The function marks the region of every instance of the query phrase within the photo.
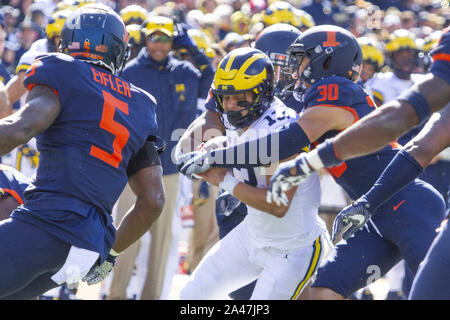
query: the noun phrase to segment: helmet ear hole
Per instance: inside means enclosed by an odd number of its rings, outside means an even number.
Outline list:
[[[329,66],[330,68],[331,62],[331,57],[327,57],[323,63],[323,68],[324,70],[328,70]]]

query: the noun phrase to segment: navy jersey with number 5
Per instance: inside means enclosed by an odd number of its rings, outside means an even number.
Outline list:
[[[369,94],[364,88],[348,79],[337,76],[333,76],[321,80],[308,89],[305,95],[305,104],[306,108],[312,108],[316,106],[323,106],[333,108],[342,108],[351,112],[354,116],[355,122],[368,114],[374,110],[376,106]],[[395,155],[401,146],[396,143],[392,143],[379,151],[365,156],[345,161],[339,166],[327,169],[334,178],[338,184],[340,184],[352,199],[357,199],[371,188],[374,183]],[[329,130],[313,144],[315,145],[338,134],[340,130]]]
[[[102,233],[96,234],[92,229],[96,222],[112,230],[110,214],[113,206],[127,183],[128,177],[126,172],[129,161],[143,146],[147,137],[155,132],[157,126],[155,113],[156,103],[150,94],[102,68],[58,52],[38,57],[28,70],[25,76],[24,84],[29,90],[36,85],[44,85],[54,91],[58,98],[61,106],[60,113],[50,127],[36,137],[40,161],[35,178],[25,192],[24,197],[25,208],[31,214],[25,215],[17,214],[17,218],[25,219],[44,228],[64,240],[77,246],[98,251],[104,251]],[[83,217],[86,221],[61,223],[63,213],[71,212]],[[90,219],[101,219],[90,225],[86,222]],[[54,221],[58,221],[57,227]]]

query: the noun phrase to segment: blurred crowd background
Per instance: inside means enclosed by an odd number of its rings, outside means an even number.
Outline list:
[[[448,27],[450,17],[449,2],[445,0],[381,0],[377,1],[349,0],[293,0],[287,1],[267,0],[185,0],[175,1],[147,0],[100,0],[100,2],[112,7],[121,15],[128,27],[133,45],[138,46],[143,45],[140,32],[141,25],[149,16],[164,16],[172,18],[175,23],[184,24],[191,30],[190,35],[217,63],[224,54],[236,47],[248,45],[264,27],[277,23],[287,23],[303,30],[315,25],[326,24],[334,24],[348,29],[357,37],[368,36],[378,41],[381,47],[391,33],[398,29],[407,29],[416,35],[418,48],[426,51],[426,42],[433,32]],[[34,41],[53,35],[49,25],[55,18],[84,5],[96,1],[90,0],[2,0],[1,13],[3,17],[6,34],[0,52],[3,62],[11,73],[15,73],[15,68],[21,57],[31,46]]]

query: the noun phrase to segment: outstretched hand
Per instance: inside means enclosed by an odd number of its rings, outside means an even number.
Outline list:
[[[274,174],[271,178],[269,190],[267,193],[266,200],[269,203],[275,202],[279,206],[282,204],[286,206],[288,205],[288,198],[284,192],[298,185],[310,175],[312,171],[306,160],[306,154],[302,152],[299,156],[292,160],[279,164]]]
[[[351,236],[358,230],[364,226],[373,214],[371,210],[371,206],[369,202],[362,196],[361,198],[355,201],[350,205],[344,208],[336,217],[333,224],[332,233],[332,241],[335,242],[342,234],[342,239],[347,240]]]

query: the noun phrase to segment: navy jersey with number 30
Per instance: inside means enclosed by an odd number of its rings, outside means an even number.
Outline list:
[[[375,110],[376,106],[369,94],[364,88],[348,79],[337,76],[333,76],[319,81],[308,90],[305,96],[305,104],[306,108],[312,108],[316,106],[322,106],[334,108],[342,108],[351,112],[354,116],[355,122]],[[400,145],[396,143],[392,143],[379,151],[365,156],[345,161],[341,165],[327,169],[339,185],[340,184],[352,199],[356,199],[366,192],[367,192],[395,155]],[[314,143],[314,146],[321,142],[338,134],[340,131],[336,130],[332,130],[327,132]]]

